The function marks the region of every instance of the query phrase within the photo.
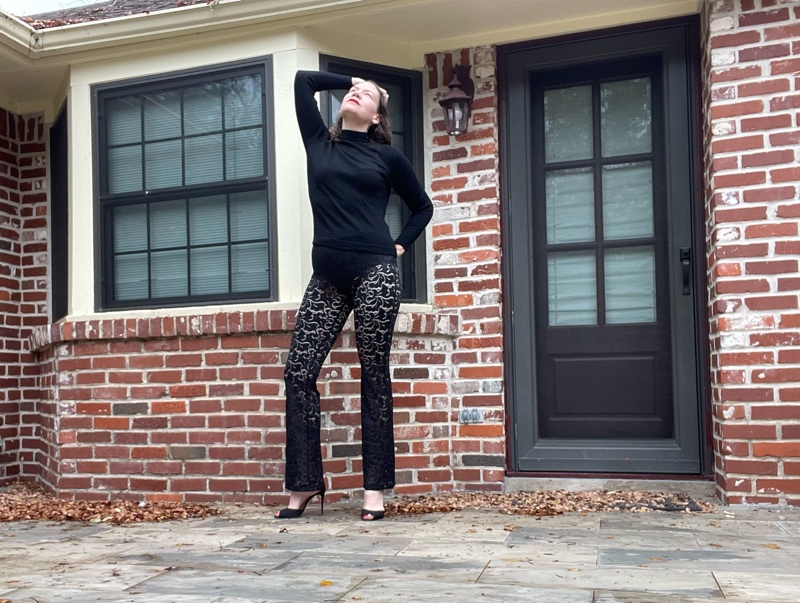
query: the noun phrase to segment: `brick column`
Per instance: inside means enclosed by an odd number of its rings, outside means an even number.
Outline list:
[[[711,330],[712,376],[716,478],[722,500],[732,503],[800,503],[800,314],[797,294],[800,290],[798,224],[800,216],[800,156],[798,152],[800,134],[800,4],[783,0],[710,0],[704,8],[704,60],[703,69],[705,116],[708,274]]]
[[[440,310],[455,313],[461,317],[463,329],[451,357],[452,374],[451,391],[453,480],[457,489],[500,489],[504,478],[505,456],[505,420],[503,386],[503,352],[501,286],[501,244],[498,177],[495,50],[490,46],[427,55],[426,60],[427,146],[430,186],[436,208],[433,223],[433,302]],[[471,75],[476,85],[469,132],[453,137],[446,133],[439,98],[448,91],[447,85],[453,77],[453,64],[472,65]],[[461,408],[477,408],[483,411],[483,423],[458,423]]]
[[[24,342],[33,327],[47,323],[47,241],[46,150],[42,117],[20,117],[0,108],[0,485],[13,481],[23,474],[32,475],[36,473],[35,452],[39,445],[36,375],[38,371],[33,355],[25,349]]]

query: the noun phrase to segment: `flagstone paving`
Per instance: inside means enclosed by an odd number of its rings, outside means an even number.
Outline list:
[[[800,509],[724,507],[711,514],[657,513],[570,514],[556,517],[507,516],[490,510],[470,510],[419,516],[388,517],[384,522],[369,523],[358,521],[358,508],[339,503],[323,516],[311,514],[296,521],[274,521],[268,508],[226,506],[224,515],[198,520],[125,526],[77,523],[22,522],[0,524],[0,598],[17,603],[324,603],[359,601],[379,603],[495,600],[504,603],[695,603],[712,600],[758,603],[784,603],[800,601]]]

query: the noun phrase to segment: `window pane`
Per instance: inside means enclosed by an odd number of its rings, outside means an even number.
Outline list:
[[[592,168],[553,171],[546,174],[546,200],[547,242],[552,244],[595,240],[594,203],[594,181]]]
[[[108,149],[108,187],[111,194],[142,190],[142,151],[140,145]]]
[[[182,186],[182,165],[181,140],[174,141],[145,144],[145,151],[146,189],[152,189]]]
[[[188,295],[188,277],[187,250],[153,252],[151,258],[152,298],[158,298],[184,296]]]
[[[406,126],[404,116],[404,100],[403,87],[396,85],[387,84],[383,86],[388,92],[390,99],[388,106],[389,112],[389,117],[391,124],[392,130],[398,132],[405,132]]]
[[[570,252],[552,253],[548,255],[548,285],[549,325],[554,326],[577,325],[593,325],[597,323],[596,284],[596,268],[594,252]]]
[[[108,144],[113,146],[141,142],[141,124],[142,118],[140,100],[138,96],[109,100],[106,106]]]
[[[113,208],[114,249],[116,253],[132,251],[147,251],[147,212],[146,205],[134,205]]]
[[[230,209],[231,241],[262,240],[268,238],[268,205],[265,191],[256,191],[254,192],[234,194],[230,196]]]
[[[227,80],[221,83],[224,91],[225,115],[225,129],[230,129],[251,126],[261,125],[263,113],[261,75],[251,75]]]
[[[222,134],[212,135],[185,139],[186,161],[186,185],[213,182],[223,181],[223,167]]]
[[[184,135],[188,136],[216,132],[220,132],[222,128],[222,101],[220,88],[218,83],[208,83],[203,85],[189,88],[184,91]]]
[[[602,155],[606,157],[640,153],[650,153],[652,146],[651,84],[649,78],[639,78],[617,82],[610,82],[600,86]]]
[[[579,86],[568,88],[544,91],[545,162],[553,162],[593,158],[592,109],[591,86]]]
[[[234,132],[226,134],[226,163],[227,170],[225,179],[229,180],[262,176],[264,172],[263,139],[261,128]]]
[[[233,292],[243,292],[264,290],[268,289],[269,279],[268,265],[269,267],[268,247],[267,243],[256,243],[252,244],[234,245],[231,250],[232,288]]]
[[[121,300],[148,299],[148,274],[147,253],[117,256],[114,259],[114,272],[115,298]]]
[[[335,90],[330,92],[331,111],[330,118],[330,124],[333,125],[337,119],[341,106],[341,104],[346,93],[346,91]]]
[[[150,227],[151,249],[160,249],[186,246],[186,216],[185,201],[180,200],[150,204]]]
[[[639,247],[635,248],[605,251],[606,322],[611,324],[656,322],[655,256],[653,247]]]
[[[190,200],[190,236],[192,245],[200,245],[227,242],[228,240],[227,198],[223,195],[211,197],[199,198]]]
[[[203,295],[229,293],[228,264],[228,245],[223,246],[195,249],[191,249],[191,295]]]
[[[654,235],[652,166],[649,162],[604,166],[602,171],[603,201],[603,221],[604,238],[608,240],[650,237]]]
[[[161,140],[169,138],[177,138],[182,135],[181,118],[180,92],[158,92],[144,96],[144,107],[145,141]]]

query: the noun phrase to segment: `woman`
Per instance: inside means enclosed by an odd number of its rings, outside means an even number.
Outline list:
[[[361,368],[361,402],[364,505],[360,517],[367,522],[384,517],[383,490],[395,487],[392,400],[389,360],[392,337],[401,295],[397,260],[423,231],[432,216],[433,206],[405,156],[392,146],[386,92],[374,82],[328,73],[299,71],[295,79],[296,114],[307,155],[309,191],[314,223],[312,260],[313,274],[299,309],[285,371],[286,397],[286,487],[291,493],[288,507],[275,514],[277,518],[300,517],[311,499],[319,494],[322,514],[325,490],[320,445],[320,402],[316,381],[323,363],[349,315],[354,311],[356,340]],[[400,195],[411,211],[411,216],[398,238],[393,241],[384,217],[392,188]],[[336,123],[329,131],[323,123],[314,96],[317,91],[347,89]]]

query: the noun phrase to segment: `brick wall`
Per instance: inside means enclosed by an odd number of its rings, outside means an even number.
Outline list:
[[[704,82],[706,155],[708,276],[709,280],[716,478],[722,499],[732,503],[800,503],[800,310],[798,305],[800,244],[798,237],[800,165],[800,4],[792,0],[719,0],[706,3],[704,18]]]
[[[477,407],[483,410],[485,423],[479,424],[456,424],[452,433],[453,478],[458,489],[500,489],[504,478],[505,458],[505,410],[503,388],[503,341],[501,293],[501,246],[498,171],[495,49],[490,46],[426,55],[427,150],[430,172],[429,186],[435,206],[432,233],[434,304],[442,310],[461,316],[463,331],[449,360],[452,372],[451,392],[452,412],[456,418],[461,407]],[[453,137],[446,133],[439,98],[450,89],[446,86],[453,78],[453,64],[471,65],[475,91],[469,132]]]
[[[47,240],[46,150],[42,117],[20,117],[0,108],[0,485],[35,471],[35,457],[38,415],[35,377],[38,369],[32,354],[25,349],[23,343],[33,327],[47,323]]]
[[[172,318],[63,322],[35,331],[29,343],[43,358],[42,389],[52,402],[43,404],[42,422],[42,479],[63,497],[102,499],[283,502],[284,448],[284,396],[283,371],[294,319],[293,311],[261,311]],[[448,438],[452,423],[449,407],[446,359],[461,328],[458,315],[401,314],[397,324],[392,359],[395,405],[398,493],[417,493],[452,489],[452,460]],[[351,318],[321,374],[323,460],[332,500],[361,488],[359,370]]]

